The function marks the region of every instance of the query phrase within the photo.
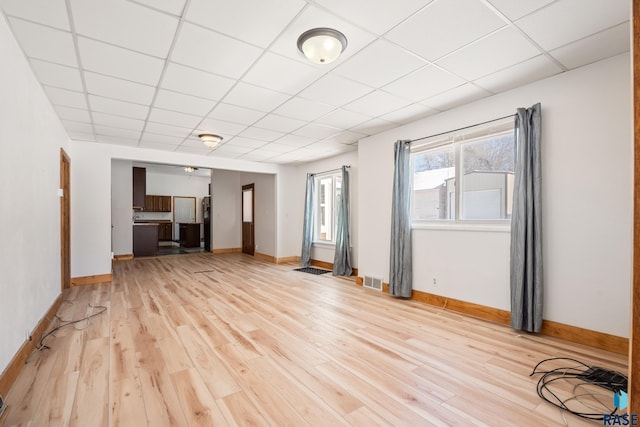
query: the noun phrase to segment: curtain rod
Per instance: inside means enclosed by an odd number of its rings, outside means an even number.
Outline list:
[[[494,119],[479,123],[471,125],[448,131],[419,138],[407,141],[410,143],[426,139],[444,135],[455,132],[486,124],[516,116],[516,114],[513,114]]]
[[[336,172],[341,170],[341,168],[338,168],[334,169],[320,172],[312,173],[310,174],[313,175],[318,175],[332,172]],[[350,165],[344,165],[345,167],[349,168],[352,166]]]

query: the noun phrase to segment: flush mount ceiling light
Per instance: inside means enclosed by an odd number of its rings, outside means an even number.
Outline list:
[[[185,167],[184,170],[188,173],[192,173],[196,170],[198,169],[198,168],[187,166],[189,167]]]
[[[216,146],[222,141],[223,137],[218,135],[212,134],[202,134],[198,135],[203,144],[208,147],[212,148]]]
[[[298,49],[311,61],[317,64],[327,64],[335,61],[347,46],[347,38],[340,32],[330,28],[314,28],[301,34],[297,42]]]

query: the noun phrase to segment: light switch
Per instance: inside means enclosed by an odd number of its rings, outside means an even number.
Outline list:
[[[64,189],[60,188],[59,188],[57,192],[58,193],[58,197],[64,197]]]

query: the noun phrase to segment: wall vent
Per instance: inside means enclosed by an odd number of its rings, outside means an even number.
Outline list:
[[[366,288],[382,291],[382,280],[381,278],[377,278],[365,275],[364,277],[363,286]]]

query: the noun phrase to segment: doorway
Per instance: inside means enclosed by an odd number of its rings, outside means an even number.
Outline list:
[[[255,206],[254,183],[242,186],[242,252],[253,256],[255,254],[254,206]]]
[[[60,233],[61,255],[61,289],[63,290],[70,287],[70,278],[71,274],[70,267],[70,159],[66,152],[61,147],[60,152],[60,187],[61,191],[60,204]]]

